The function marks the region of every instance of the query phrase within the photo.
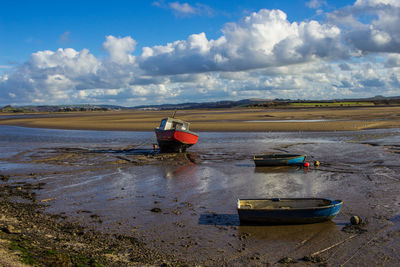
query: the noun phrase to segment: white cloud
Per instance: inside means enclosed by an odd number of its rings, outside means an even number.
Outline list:
[[[62,73],[68,76],[74,77],[87,75],[92,73],[96,73],[101,64],[99,60],[89,53],[89,50],[85,49],[79,52],[71,48],[64,49],[60,48],[54,52],[49,50],[41,51],[32,54],[30,59],[27,64],[27,65],[34,70],[40,69],[42,73]]]
[[[389,68],[400,67],[400,54],[390,54],[390,56],[389,54],[385,63],[385,67]]]
[[[326,6],[327,4],[326,0],[311,0],[308,2],[306,2],[306,6],[313,9],[317,9],[323,7],[321,6]]]
[[[340,41],[340,29],[330,25],[322,25],[315,21],[296,23],[289,23],[284,12],[277,10],[262,10],[247,17],[237,23],[229,23],[222,29],[223,35],[216,40],[208,40],[205,33],[193,34],[188,39],[170,43],[165,46],[145,47],[143,51],[143,56],[139,60],[139,66],[149,74],[167,74],[194,73],[214,71],[238,71],[306,62],[315,58],[346,57],[346,52]]]
[[[177,1],[173,2],[170,2],[166,3],[165,1],[161,0],[162,1],[157,1],[153,2],[153,6],[156,6],[161,8],[168,9],[172,10],[176,17],[187,17],[197,15],[205,15],[209,16],[213,14],[214,13],[213,9],[206,5],[198,3],[195,4],[197,5],[192,5],[188,3],[181,3]]]
[[[344,34],[344,39],[351,45],[358,49],[363,53],[377,52],[400,53],[400,47],[400,23],[400,1],[396,0],[357,0],[355,4],[334,12],[328,15],[329,22],[342,26],[345,29]]]
[[[357,0],[354,5],[356,7],[373,7],[385,5],[389,6],[400,7],[400,2],[397,0]]]
[[[177,12],[183,14],[192,14],[196,13],[195,8],[194,8],[190,5],[187,3],[182,3],[182,4],[178,2],[173,2],[169,3],[170,8]]]
[[[113,36],[110,35],[106,37],[106,41],[103,44],[103,48],[109,53],[111,61],[120,64],[130,64],[134,63],[135,58],[130,53],[134,51],[136,45],[136,41],[134,40],[129,36],[122,38],[117,38]]]

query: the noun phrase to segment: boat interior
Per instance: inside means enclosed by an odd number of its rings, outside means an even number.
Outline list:
[[[291,158],[300,157],[303,155],[295,154],[263,154],[259,155],[254,155],[253,159],[256,160],[273,159],[286,159]]]
[[[304,200],[300,199],[296,200],[274,199],[238,199],[238,209],[291,209],[308,208],[312,208],[326,206],[331,204],[331,200],[319,199],[310,199]]]

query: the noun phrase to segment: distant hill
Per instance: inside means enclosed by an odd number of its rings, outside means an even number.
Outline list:
[[[367,98],[341,99],[327,100],[301,100],[279,99],[257,99],[257,98],[238,100],[240,101],[227,100],[212,102],[201,102],[203,103],[192,102],[177,104],[147,105],[143,105],[131,107],[127,107],[115,105],[92,105],[88,104],[82,105],[56,105],[52,106],[48,105],[38,106],[25,106],[13,107],[9,105],[0,108],[0,112],[15,113],[44,112],[61,112],[84,111],[98,111],[121,110],[135,109],[148,110],[167,110],[190,109],[234,108],[259,107],[287,107],[294,103],[326,103],[349,102],[371,102],[370,105],[400,105],[400,96],[385,97],[378,95],[378,96]]]
[[[350,99],[343,99],[337,101],[395,101],[400,100],[400,96],[385,97],[385,96],[378,95],[373,97],[368,98],[364,98]]]
[[[0,109],[0,112],[15,113],[23,113],[44,112],[60,112],[83,111],[102,111],[113,110],[128,109],[124,107],[112,105],[92,105],[86,104],[88,105],[58,105],[28,106],[23,106],[13,107],[8,105]]]
[[[151,105],[135,106],[134,109],[155,109],[161,110],[184,109],[190,109],[213,108],[224,108],[241,107],[245,107],[250,104],[270,102],[274,100],[262,99],[244,99],[237,101],[226,100],[214,102],[210,102],[196,103],[197,102],[189,103],[173,104]]]
[[[323,103],[346,102],[371,102],[371,105],[383,105],[392,104],[400,105],[400,96],[389,97],[379,96],[369,98],[345,99],[323,100],[301,100],[279,99],[245,99],[237,101],[231,101],[229,100],[213,102],[193,103],[171,104],[156,105],[152,105],[134,106],[135,109],[162,110],[185,109],[217,108],[221,108],[260,107],[287,107],[294,103]]]

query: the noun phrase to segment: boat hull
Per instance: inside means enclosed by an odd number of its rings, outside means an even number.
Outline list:
[[[156,129],[155,132],[157,137],[157,141],[162,152],[183,152],[189,147],[197,143],[198,139],[198,135],[190,131],[186,131],[173,129],[169,130],[164,130]]]
[[[256,155],[253,157],[255,165],[258,167],[259,166],[276,166],[295,165],[300,165],[304,163],[306,157],[305,155],[289,154],[265,154],[263,155]]]
[[[343,202],[339,200],[322,199],[310,198],[300,199],[256,199],[238,200],[238,214],[241,223],[266,224],[303,224],[316,223],[330,220],[334,218],[339,212]],[[257,204],[254,204],[253,208],[249,207],[252,203],[256,203],[260,201],[266,201],[266,207],[257,207]],[[250,204],[247,207],[246,204]]]

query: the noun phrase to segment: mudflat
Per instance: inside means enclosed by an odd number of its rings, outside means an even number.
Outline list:
[[[369,108],[271,110],[261,109],[239,109],[178,111],[176,116],[192,123],[192,130],[200,132],[200,141],[185,153],[160,153],[151,146],[155,141],[152,131],[163,117],[172,115],[171,111],[141,111],[33,114],[5,116],[0,117],[3,124],[43,128],[61,128],[61,130],[35,129],[0,125],[0,251],[0,266],[21,266],[20,261],[31,265],[54,266],[139,266],[144,265],[167,266],[269,266],[274,265],[399,266],[400,232],[399,166],[400,143],[398,106]],[[316,224],[298,225],[246,225],[239,222],[236,209],[236,199],[253,197],[320,197],[344,200],[344,204],[338,216],[331,221]],[[251,155],[271,152],[305,154],[312,166],[276,167],[255,167]],[[352,225],[349,220],[354,214],[361,218],[361,224]],[[64,129],[91,129],[100,131],[65,131]],[[321,163],[318,167],[312,164],[316,159]]]
[[[350,107],[316,108],[264,109],[249,108],[193,110],[178,110],[175,116],[191,123],[191,130],[196,131],[224,131],[237,132],[246,131],[250,132],[287,131],[348,131],[383,128],[400,128],[400,106],[380,106],[378,107]],[[129,111],[81,112],[59,113],[47,113],[22,115],[8,114],[0,118],[0,124],[40,128],[69,129],[100,130],[145,131],[151,131],[158,126],[161,118],[172,116],[173,111],[169,110],[161,111],[152,111],[133,110]]]
[[[400,261],[398,253],[400,228],[399,169],[399,133],[397,129],[386,129],[340,132],[280,132],[258,133],[244,132],[230,133],[206,132],[200,133],[201,140],[186,153],[159,153],[151,147],[149,132],[73,131],[23,128],[0,125],[2,136],[0,140],[0,211],[0,252],[13,252],[14,262],[19,259],[28,264],[46,266],[258,266],[312,265],[342,266],[398,266]],[[237,198],[259,198],[263,197],[320,197],[344,200],[344,204],[339,214],[331,221],[316,224],[294,225],[253,225],[240,223],[236,209]],[[307,162],[320,161],[320,166],[255,167],[251,155],[265,152],[300,153],[307,155]],[[355,214],[362,219],[362,224],[350,225],[350,219]],[[6,266],[14,266],[6,262],[0,262]],[[125,148],[140,143],[144,145]]]

